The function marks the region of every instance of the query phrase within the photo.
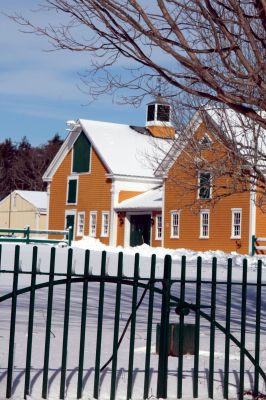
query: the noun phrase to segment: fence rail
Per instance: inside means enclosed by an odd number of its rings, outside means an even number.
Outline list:
[[[5,397],[9,398],[18,394],[21,371],[25,370],[23,389],[24,398],[29,395],[47,398],[55,388],[60,399],[64,399],[75,386],[75,395],[78,400],[84,396],[97,398],[106,397],[106,390],[111,400],[122,396],[128,399],[156,397],[160,398],[189,396],[196,398],[205,391],[206,398],[244,398],[245,392],[249,391],[255,399],[266,386],[266,312],[264,303],[266,284],[262,261],[258,261],[256,268],[250,269],[245,258],[241,267],[236,267],[230,258],[224,266],[214,257],[208,265],[199,256],[195,263],[188,263],[185,255],[177,263],[169,256],[165,257],[162,266],[154,254],[148,263],[137,253],[130,268],[122,252],[117,255],[115,273],[107,252],[97,253],[86,249],[81,260],[83,267],[75,268],[77,257],[74,249],[51,249],[49,255],[49,271],[44,272],[38,266],[39,247],[33,245],[30,270],[20,263],[22,246],[15,245],[13,268],[7,268],[1,260],[4,247],[0,245],[0,289],[6,278],[12,276],[12,288],[0,296],[0,313],[5,321],[8,315],[4,306],[10,306],[10,321],[7,346],[0,336],[1,349],[8,348],[6,372],[1,361],[0,386],[0,399],[6,373]],[[186,348],[187,322],[194,327],[193,348]],[[170,357],[169,349],[172,339],[177,349],[178,357]],[[62,266],[62,250],[67,254],[66,265]],[[25,305],[22,311],[18,303],[23,295]],[[174,340],[170,334],[172,325],[177,330]],[[38,365],[37,353],[43,352],[42,362]],[[40,331],[38,341],[34,337],[35,331]],[[158,354],[152,349],[157,341]],[[24,363],[19,351],[26,355]],[[160,335],[155,335],[158,324]],[[55,370],[59,370],[57,383]],[[22,317],[24,322],[24,329],[21,329]],[[59,367],[55,369],[56,356]],[[121,373],[126,376],[121,383]],[[39,378],[41,385],[34,384]],[[72,380],[76,372],[77,378]],[[231,395],[234,388],[235,396]]]
[[[22,229],[4,229],[0,228],[0,234],[6,233],[8,235],[4,237],[0,235],[0,242],[15,242],[19,243],[19,242],[28,244],[31,243],[47,243],[56,244],[60,242],[64,242],[70,246],[72,242],[73,238],[73,228],[71,227],[65,230],[38,230],[32,229],[28,226]],[[54,239],[36,238],[30,236],[35,234],[54,235],[64,235],[66,239],[59,239],[61,240]],[[23,234],[23,237],[14,237],[15,234]]]
[[[266,242],[266,237],[256,237],[254,234],[252,237],[252,255],[253,257],[256,253],[257,252],[264,251],[266,250],[266,246],[260,245],[257,244],[261,242]]]

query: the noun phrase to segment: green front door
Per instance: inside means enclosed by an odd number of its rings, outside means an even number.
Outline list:
[[[151,220],[151,216],[149,215],[132,215],[130,219],[130,246],[136,246],[144,244],[142,243],[150,244],[150,238]]]

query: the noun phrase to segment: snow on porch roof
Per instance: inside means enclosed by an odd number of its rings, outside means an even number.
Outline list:
[[[47,212],[48,204],[48,199],[47,192],[37,191],[29,191],[19,190],[15,190],[14,192],[30,203],[35,207],[41,212],[45,213]]]
[[[170,148],[171,142],[163,139],[155,138],[149,135],[139,133],[128,125],[88,120],[80,119],[79,121],[82,129],[87,135],[92,144],[111,173],[120,175],[146,177],[154,177],[154,170],[164,157]]]
[[[141,210],[161,210],[162,208],[162,187],[160,187],[148,191],[138,195],[132,198],[125,200],[118,204],[118,206],[114,208],[118,211]]]

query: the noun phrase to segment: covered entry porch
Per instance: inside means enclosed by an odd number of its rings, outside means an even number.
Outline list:
[[[121,245],[125,247],[132,246],[130,247],[139,246],[145,244],[152,246],[161,246],[162,234],[162,188],[160,187],[127,199],[121,202],[115,209],[118,217],[117,236],[117,245]]]

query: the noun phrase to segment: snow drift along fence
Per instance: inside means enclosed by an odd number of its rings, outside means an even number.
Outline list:
[[[173,269],[173,261],[169,255],[164,258],[162,274],[155,255],[151,256],[149,269],[144,274],[140,256],[136,253],[131,270],[124,263],[125,258],[121,252],[117,257],[117,269],[115,274],[110,273],[106,251],[101,252],[100,273],[95,273],[90,251],[85,251],[83,265],[75,269],[73,263],[73,249],[67,249],[67,263],[62,266],[56,256],[58,249],[50,248],[49,271],[43,272],[38,265],[38,247],[32,247],[31,268],[26,268],[19,262],[22,246],[16,245],[13,268],[6,268],[1,261],[0,285],[2,289],[0,298],[1,338],[7,337],[6,347],[2,338],[1,352],[6,348],[7,364],[5,370],[3,358],[1,362],[0,388],[5,387],[5,397],[34,395],[45,399],[56,392],[59,399],[90,397],[99,398],[108,396],[112,400],[117,397],[145,399],[153,395],[159,398],[175,397],[180,398],[190,392],[192,397],[230,398],[233,389],[240,400],[248,390],[255,398],[265,386],[265,352],[261,350],[262,334],[266,332],[265,315],[262,299],[265,295],[265,283],[262,279],[262,262],[258,261],[254,280],[249,282],[247,261],[243,260],[241,279],[233,280],[234,269],[230,258],[225,266],[218,265],[215,257],[206,270],[199,256],[195,265],[187,265],[186,256]],[[178,324],[177,346],[179,357],[169,357],[169,323]],[[193,355],[184,349],[186,322],[194,325]],[[158,354],[154,351],[156,325],[160,325],[160,336],[157,340]],[[9,318],[9,333],[4,334],[6,326],[4,321]],[[11,290],[7,289],[6,282],[12,278]],[[137,345],[141,339],[144,344],[144,348]],[[10,317],[6,308],[10,304]],[[208,268],[212,273],[205,277]],[[59,368],[55,368],[57,356]],[[121,374],[127,376],[121,380]],[[0,245],[0,261],[2,252]]]

